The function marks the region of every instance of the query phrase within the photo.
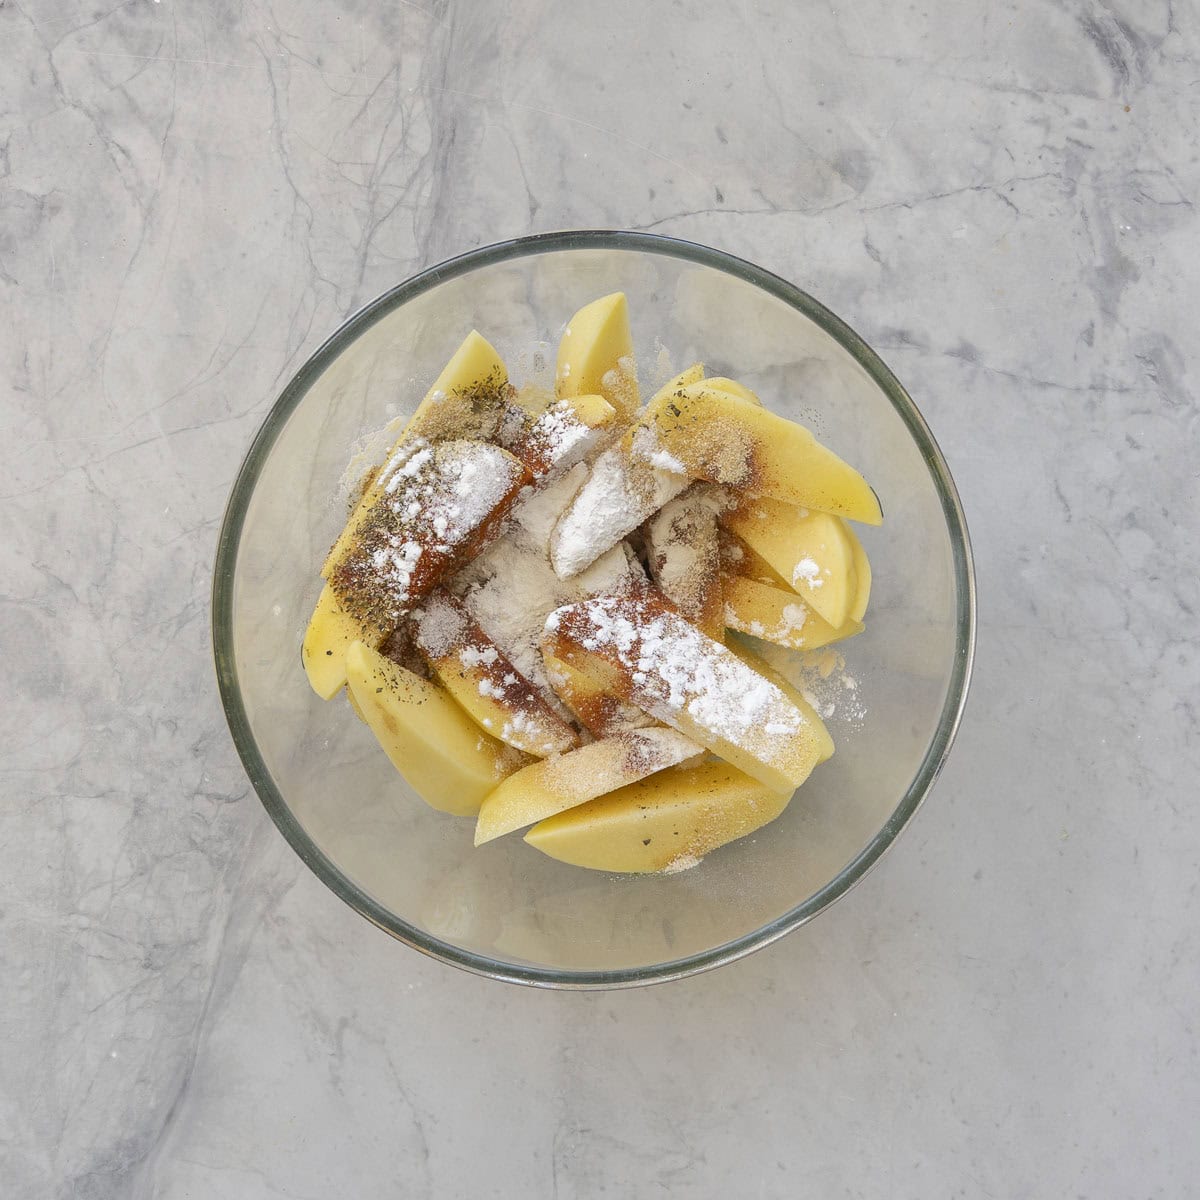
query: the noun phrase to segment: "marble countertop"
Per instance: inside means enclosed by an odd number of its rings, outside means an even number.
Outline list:
[[[0,1194],[7,1198],[669,1197],[1161,1197],[1185,1195],[1200,1174],[1196,995],[1200,989],[1200,661],[1200,511],[1195,324],[1200,295],[1200,24],[1195,7],[1166,0],[828,5],[680,0],[670,4],[445,3],[6,0],[0,12],[0,395],[3,399],[3,799],[0,803]],[[862,330],[918,398],[956,474],[976,545],[981,623],[974,692],[951,764],[896,851],[847,900],[771,949],[694,980],[625,994],[543,994],[465,976],[395,944],[328,893],[287,848],[250,790],[225,728],[211,670],[208,596],[216,530],[236,466],[279,387],[346,313],[425,264],[510,234],[579,225],[652,229],[718,245],[794,278]]]

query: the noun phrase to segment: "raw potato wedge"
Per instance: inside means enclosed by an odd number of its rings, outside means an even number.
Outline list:
[[[584,663],[578,666],[556,656],[543,649],[543,659],[551,686],[559,697],[575,715],[582,725],[596,738],[605,738],[630,730],[644,728],[654,724],[654,718],[635,705],[622,700],[605,689],[603,680],[595,673],[589,673]]]
[[[788,590],[788,583],[751,547],[740,538],[722,525],[720,533],[722,571],[726,575],[737,575]]]
[[[323,588],[307,627],[302,644],[302,659],[308,680],[316,694],[327,701],[339,692],[346,683],[346,653],[355,641],[366,641],[376,644],[383,639],[383,632],[372,629],[343,610],[330,586],[327,582]]]
[[[656,727],[616,734],[544,762],[534,763],[508,777],[486,798],[480,810],[475,835],[476,846],[532,824],[704,753],[702,748],[674,730]]]
[[[710,377],[703,380],[704,386],[734,396],[757,406],[762,406],[762,401],[753,391],[736,381],[726,377]]]
[[[833,627],[816,613],[794,592],[738,576],[728,576],[723,580],[726,627],[793,649],[815,649],[857,634],[865,628],[861,622],[849,620],[842,626]]]
[[[346,660],[349,689],[357,709],[398,771],[431,807],[456,815],[473,816],[496,784],[527,760],[481,731],[440,686],[424,680],[387,659],[359,641],[350,647]]]
[[[703,381],[664,397],[648,408],[642,422],[668,454],[679,461],[692,477],[728,485],[754,495],[764,495],[806,508],[830,512],[870,524],[881,524],[882,514],[876,495],[860,474],[823,445],[804,427],[730,393],[713,390]]]
[[[688,487],[690,482],[687,476],[640,455],[632,430],[620,442],[601,453],[592,466],[590,475],[556,524],[550,540],[551,563],[559,578],[567,579],[579,573],[664,505]]]
[[[559,398],[598,393],[611,403],[623,417],[630,419],[636,414],[640,402],[634,353],[625,293],[618,292],[597,299],[576,312],[567,325],[559,344],[556,369],[556,392]]]
[[[693,767],[673,767],[540,822],[526,834],[525,841],[552,858],[576,866],[621,873],[647,873],[692,866],[713,849],[750,834],[776,818],[786,808],[792,793],[779,794],[724,762],[711,762]]]
[[[386,462],[392,461],[404,446],[419,436],[431,441],[461,439],[489,440],[496,434],[507,403],[508,379],[505,364],[491,345],[476,331],[472,330],[434,382],[387,456]],[[325,579],[345,553],[370,509],[382,493],[386,471],[386,466],[364,490],[322,566],[321,575]]]
[[[504,743],[539,758],[573,749],[579,742],[577,733],[547,705],[529,680],[519,673],[505,654],[490,639],[457,598],[440,589],[431,594],[414,616],[415,640],[443,687],[484,730]]]
[[[815,739],[804,736],[807,724],[804,714],[778,689],[716,641],[705,636],[678,613],[653,588],[629,595],[599,597],[558,609],[547,619],[542,651],[588,673],[605,690],[644,709],[661,722],[671,726],[775,791],[790,792],[806,780],[817,760]]]
[[[685,369],[662,385],[654,394],[651,400],[652,405],[675,392],[693,384],[700,382],[704,376],[704,364],[696,363]]]
[[[328,578],[342,608],[372,626],[393,628],[443,578],[474,556],[494,535],[530,475],[516,457],[494,444],[466,441],[449,441],[430,444],[417,440],[402,449],[381,472],[381,492]]]
[[[718,641],[724,641],[724,608],[721,584],[720,551],[716,504],[705,485],[695,485],[686,492],[667,503],[646,522],[644,533],[651,576],[661,591],[687,619],[708,636]]]
[[[861,622],[864,618],[869,602],[872,578],[871,569],[868,557],[860,541],[848,524],[845,524],[845,531],[851,543],[856,579],[856,591],[854,599],[849,609],[848,616],[850,620]]]
[[[777,686],[804,715],[812,729],[811,735],[806,731],[806,736],[812,736],[815,742],[818,764],[828,761],[833,755],[835,750],[834,742],[823,720],[799,689],[759,655],[738,641],[731,639],[727,644],[730,651],[763,677]]]
[[[722,514],[721,520],[777,572],[798,595],[828,623],[835,627],[844,625],[856,596],[857,584],[852,543],[847,535],[847,524],[840,518],[824,512],[813,512],[767,498],[751,498],[737,508]]]
[[[581,395],[554,401],[540,413],[523,424],[516,435],[500,442],[524,463],[535,481],[554,476],[567,470],[587,457],[610,436],[617,423],[617,410],[600,395]]]

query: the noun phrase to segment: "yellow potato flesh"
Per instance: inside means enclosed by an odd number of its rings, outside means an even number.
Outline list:
[[[485,800],[479,813],[474,844],[480,845],[622,787],[703,753],[701,748],[674,730],[657,727],[616,734],[550,760],[529,765],[503,781]]]
[[[727,627],[785,647],[797,649],[815,649],[857,634],[864,628],[861,622],[849,620],[840,627],[832,626],[816,613],[794,592],[738,576],[726,576],[723,582],[725,605],[725,619]]]
[[[424,604],[414,620],[415,640],[443,687],[479,726],[504,743],[538,758],[572,749],[580,742],[575,730],[555,712],[471,616],[457,598],[438,589]]]
[[[790,800],[790,794],[779,794],[725,763],[712,762],[693,767],[675,767],[539,822],[526,834],[525,841],[550,857],[572,865],[611,872],[644,873],[689,866],[714,849],[757,830],[781,814]]]
[[[827,622],[837,628],[845,624],[856,595],[856,579],[853,551],[844,520],[830,514],[799,509],[792,505],[762,497],[748,500],[738,508],[723,514],[722,521],[760,556]]]
[[[442,688],[402,668],[359,641],[350,647],[346,660],[349,689],[360,714],[397,770],[431,807],[457,815],[475,815],[486,795],[525,760],[479,729]]]
[[[384,633],[372,630],[342,609],[330,585],[325,583],[306,630],[302,645],[302,660],[308,680],[316,694],[325,700],[331,699],[346,683],[346,653],[355,641],[379,643]]]
[[[556,394],[561,397],[598,393],[611,403],[623,417],[631,418],[639,407],[639,394],[627,302],[624,293],[617,292],[595,300],[574,314],[563,333],[558,350],[556,370]]]
[[[472,331],[451,358],[421,402],[387,457],[392,458],[400,448],[418,436],[432,440],[489,439],[495,434],[504,409],[503,392],[508,380],[505,364],[491,345],[476,331]],[[363,492],[322,566],[321,575],[326,579],[348,549],[371,508],[382,493],[382,487],[373,482]]]
[[[589,673],[585,665],[580,667],[543,649],[543,659],[551,686],[559,697],[593,736],[603,738],[631,729],[643,728],[654,724],[654,719],[637,706],[624,701],[607,691],[603,680],[594,673]]]
[[[854,599],[849,608],[848,616],[850,620],[862,622],[868,607],[871,589],[872,575],[868,557],[861,543],[851,528],[846,524],[845,531],[851,545],[856,579],[856,590]]]
[[[806,780],[817,761],[819,749],[803,715],[780,690],[714,640],[707,637],[667,605],[659,594],[649,592],[625,597],[603,597],[558,609],[543,641],[543,650],[591,676],[598,688],[633,703],[774,790],[789,793]]]
[[[656,391],[651,399],[650,404],[653,405],[673,393],[702,380],[704,376],[704,367],[702,363],[695,363],[685,369],[669,380]]]
[[[712,389],[703,381],[659,399],[649,407],[642,421],[654,431],[660,445],[683,464],[689,475],[811,509],[829,512],[871,524],[880,524],[883,516],[876,496],[860,473],[816,440],[808,429],[738,396]]]
[[[480,669],[463,667],[456,657],[431,659],[430,663],[442,686],[480,727],[499,740],[536,757],[543,757],[570,749],[578,744],[578,736],[554,712],[524,712],[505,698],[481,694],[479,685],[488,683],[488,673]],[[527,685],[534,696],[532,685]]]
[[[803,714],[812,730],[812,736],[817,749],[817,761],[822,764],[833,756],[835,749],[834,741],[822,719],[800,690],[759,655],[741,643],[731,639],[727,644],[729,650],[758,673],[776,685]]]
[[[721,538],[722,572],[726,575],[737,575],[788,590],[788,582],[765,561],[756,551],[740,538],[722,525]]]
[[[705,386],[713,390],[723,392],[741,399],[758,406],[762,406],[762,401],[753,391],[736,381],[726,377],[710,377],[703,380]]]

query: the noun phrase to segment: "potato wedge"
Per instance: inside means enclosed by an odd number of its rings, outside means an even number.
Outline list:
[[[815,649],[862,632],[864,625],[859,621],[848,620],[843,626],[834,627],[817,614],[794,592],[738,576],[726,576],[723,581],[726,626],[730,628],[782,646],[797,649]]]
[[[443,578],[476,554],[499,529],[516,496],[530,476],[518,459],[498,446],[461,440],[430,444],[419,438],[402,448],[381,473],[380,492],[328,579],[342,609],[373,628],[392,628]]]
[[[760,675],[777,686],[802,713],[813,728],[818,746],[818,764],[829,760],[834,754],[835,744],[823,720],[801,691],[761,656],[736,639],[730,639],[726,644],[728,649]]]
[[[525,836],[525,842],[551,857],[571,865],[618,873],[643,873],[682,869],[694,865],[713,849],[750,834],[781,815],[792,795],[776,792],[724,762],[711,762],[692,767],[674,767],[537,823]]]
[[[663,384],[654,394],[650,403],[652,404],[671,394],[703,379],[704,375],[704,367],[702,363],[694,363]]]
[[[480,810],[475,835],[476,846],[532,824],[682,762],[705,755],[703,749],[673,729],[655,727],[621,733],[599,740],[563,755],[528,766],[508,777],[486,798]]]
[[[481,727],[497,739],[537,758],[570,750],[579,744],[578,734],[543,699],[534,686],[488,636],[458,599],[442,589],[435,590],[414,614],[415,640],[443,687]]]
[[[344,611],[330,585],[325,583],[305,632],[302,644],[302,660],[308,680],[316,694],[327,701],[339,692],[346,683],[346,653],[355,641],[365,641],[377,646],[385,632],[371,627]]]
[[[753,391],[736,381],[726,377],[708,377],[703,380],[704,385],[712,390],[724,392],[758,406],[762,407],[762,401]]]
[[[581,395],[556,400],[540,413],[508,433],[500,442],[524,463],[535,481],[561,474],[583,460],[616,431],[617,410],[600,395]]]
[[[505,364],[491,345],[473,329],[438,376],[389,452],[386,462],[392,461],[406,445],[419,436],[431,441],[463,439],[486,441],[495,436],[508,403],[508,378]],[[322,566],[321,575],[326,578],[347,550],[370,509],[379,500],[385,480],[383,469],[364,490]]]
[[[596,738],[605,738],[630,730],[644,728],[655,724],[655,719],[643,710],[612,694],[606,689],[607,677],[588,671],[586,661],[577,665],[554,655],[543,648],[542,657],[551,687],[584,727]]]
[[[848,619],[860,622],[864,619],[869,603],[872,579],[871,566],[867,555],[860,541],[850,526],[846,523],[845,532],[851,544],[856,580],[856,590],[854,599],[848,611]]]
[[[659,588],[683,615],[708,636],[720,642],[724,637],[724,607],[721,586],[721,566],[716,504],[706,485],[695,485],[681,495],[668,502],[646,522],[644,533],[651,576]]]
[[[559,344],[556,369],[556,392],[559,398],[598,393],[611,403],[623,417],[632,418],[640,404],[636,366],[625,293],[617,292],[597,299],[576,312],[567,325]]]
[[[816,440],[808,429],[738,396],[712,389],[703,381],[659,399],[648,408],[641,422],[666,454],[682,463],[685,471],[694,478],[725,484],[750,494],[769,496],[782,501],[874,524],[883,522],[877,497],[860,473]]]
[[[723,576],[737,575],[788,590],[788,582],[765,561],[756,551],[740,538],[722,525],[719,533]]]
[[[721,521],[769,564],[806,603],[831,625],[839,627],[846,623],[857,589],[853,550],[845,520],[827,513],[806,510],[765,497],[749,498],[738,507],[721,513]]]
[[[789,792],[803,783],[817,762],[820,741],[802,713],[775,685],[764,679],[722,645],[709,638],[680,616],[657,591],[648,587],[637,594],[599,597],[558,609],[547,619],[542,651],[587,672],[608,692],[640,707],[772,789]]]
[[[398,771],[431,807],[457,815],[475,815],[484,799],[502,779],[528,761],[481,730],[439,685],[427,681],[395,664],[359,641],[351,645],[346,657],[348,685],[358,711]]]

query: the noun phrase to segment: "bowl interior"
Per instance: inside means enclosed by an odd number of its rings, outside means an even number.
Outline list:
[[[258,791],[286,835],[328,884],[372,919],[411,943],[458,963],[504,977],[561,984],[634,982],[685,972],[749,949],[809,917],[851,885],[890,841],[927,790],[951,738],[967,680],[972,626],[969,553],[953,489],[939,454],[898,385],[848,330],[803,294],[737,260],[665,239],[559,236],[480,251],[397,289],[349,322],[292,382],[264,427],[235,488],[218,558],[215,622],[219,674],[235,738]],[[875,575],[867,632],[840,647],[854,682],[828,720],[838,751],[799,791],[782,817],[752,837],[714,853],[695,869],[667,877],[608,876],[555,863],[513,836],[474,850],[471,821],[431,811],[407,788],[343,700],[322,704],[308,687],[299,659],[299,641],[319,589],[317,567],[343,522],[353,451],[380,445],[380,427],[406,417],[467,331],[475,326],[501,350],[515,380],[546,372],[564,322],[582,303],[617,288],[627,292],[644,389],[696,359],[755,388],[773,410],[802,421],[871,479],[886,511],[883,529],[859,529]]]

